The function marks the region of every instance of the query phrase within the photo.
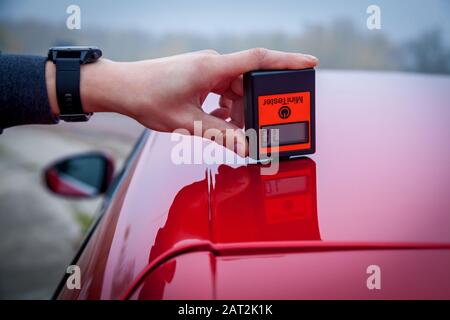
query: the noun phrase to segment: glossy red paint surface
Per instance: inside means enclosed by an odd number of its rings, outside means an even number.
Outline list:
[[[143,148],[78,262],[83,274],[81,291],[64,290],[59,298],[98,299],[138,298],[142,299],[181,298],[409,298],[450,297],[450,175],[449,78],[401,74],[317,72],[317,153],[311,157],[282,163],[276,176],[262,176],[257,165],[242,165],[174,164],[171,158],[172,149],[178,143],[171,140],[169,134],[151,133]],[[377,293],[366,288],[366,267],[371,264],[381,265],[383,274],[383,289]],[[192,148],[207,148],[211,144],[191,137]]]
[[[450,267],[450,250],[404,250],[356,251],[296,252],[285,254],[244,255],[224,257],[205,252],[196,252],[177,256],[165,262],[146,277],[144,283],[132,294],[131,299],[306,299],[445,299],[449,297],[450,291],[448,271]],[[368,276],[366,269],[375,262],[381,269],[381,290],[368,290],[366,284]]]

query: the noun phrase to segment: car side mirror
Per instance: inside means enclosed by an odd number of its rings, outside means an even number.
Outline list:
[[[44,176],[47,187],[54,193],[65,196],[77,198],[92,198],[105,192],[112,180],[114,169],[113,161],[109,157],[102,153],[98,152],[93,152],[72,156],[58,161],[46,168]]]

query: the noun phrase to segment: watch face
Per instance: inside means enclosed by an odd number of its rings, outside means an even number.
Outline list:
[[[102,55],[102,51],[98,48],[94,46],[64,46],[62,47],[53,47],[49,49],[48,58],[49,60],[54,62],[58,58],[79,58],[81,64],[91,63],[97,61]]]

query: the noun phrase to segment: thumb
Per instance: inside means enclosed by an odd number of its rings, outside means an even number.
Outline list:
[[[196,121],[201,121],[201,126],[202,130],[194,130],[194,134],[201,133],[203,137],[211,140],[231,150],[237,154],[242,157],[246,157],[247,153],[247,147],[246,138],[244,132],[239,128],[233,124],[228,122],[209,114],[202,112]]]

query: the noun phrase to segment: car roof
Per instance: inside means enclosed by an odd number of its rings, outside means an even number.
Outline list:
[[[450,206],[450,106],[450,77],[394,73],[319,71],[317,75],[316,102],[317,154],[292,161],[281,162],[278,174],[274,176],[262,176],[258,165],[245,165],[243,158],[236,163],[209,164],[205,163],[175,164],[177,140],[168,133],[149,132],[121,200],[118,219],[106,269],[107,275],[114,277],[123,265],[133,266],[135,273],[129,277],[133,279],[148,265],[184,252],[201,248],[214,250],[214,245],[230,245],[234,248],[271,245],[275,247],[294,242],[301,246],[313,243],[354,245],[359,243],[394,246],[398,244],[450,244]],[[221,147],[197,137],[184,137],[195,148],[207,148],[233,156]],[[217,97],[209,97],[206,102],[208,110],[217,106]]]

